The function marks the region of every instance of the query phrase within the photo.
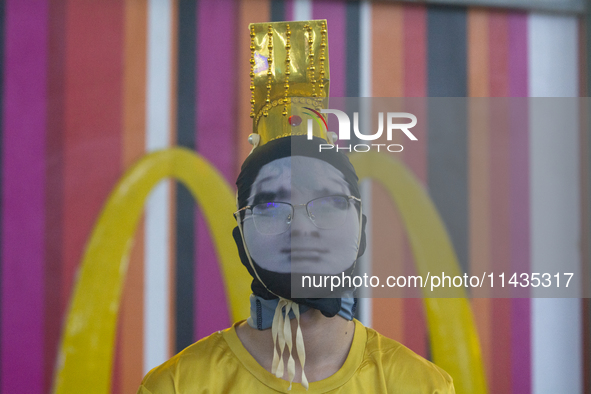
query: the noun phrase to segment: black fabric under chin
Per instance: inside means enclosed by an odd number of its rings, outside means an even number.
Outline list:
[[[252,262],[262,280],[272,289],[275,294],[271,293],[259,280],[250,263],[243,244],[239,228],[236,226],[233,230],[233,237],[237,246],[238,251],[241,262],[246,268],[253,279],[251,285],[251,289],[255,295],[259,296],[264,299],[268,300],[277,298],[276,294],[284,298],[289,299],[302,305],[317,309],[326,317],[333,317],[341,310],[341,298],[291,298],[291,273],[276,273],[260,267],[253,259]],[[363,214],[362,227],[362,236],[359,247],[358,258],[363,254],[366,246],[365,235],[366,218]],[[345,271],[347,275],[352,275],[353,265]],[[322,297],[326,297],[325,293]]]
[[[354,168],[347,156],[342,153],[331,150],[319,151],[320,144],[327,144],[324,140],[315,137],[309,141],[306,136],[294,136],[292,137],[280,138],[255,149],[248,157],[243,164],[236,183],[238,191],[238,209],[246,206],[251,193],[251,188],[262,167],[269,163],[286,157],[301,156],[316,158],[325,161],[340,171],[348,185],[351,195],[360,198],[360,191],[358,185],[358,178]],[[258,275],[261,279],[273,293],[269,292],[265,286],[260,282],[249,261],[238,227],[233,230],[233,236],[236,243],[241,261],[253,278],[251,288],[254,294],[265,299],[273,299],[279,296],[319,310],[327,317],[334,317],[341,310],[341,300],[340,296],[335,295],[336,298],[291,298],[291,273],[278,273],[266,270],[261,267],[253,260]],[[367,220],[362,214],[362,226],[357,258],[363,255],[366,247],[365,229]],[[346,272],[352,271],[353,265]]]
[[[275,294],[273,294],[260,282],[249,261],[241,237],[239,228],[235,227],[233,231],[233,236],[236,243],[241,261],[253,278],[251,288],[254,294],[268,300],[277,298],[279,296],[293,301],[299,304],[308,306],[319,310],[325,317],[333,317],[337,315],[341,308],[341,298],[291,298],[291,273],[278,273],[267,270],[259,266],[254,260],[252,261],[256,268],[258,274],[265,283],[272,289]]]

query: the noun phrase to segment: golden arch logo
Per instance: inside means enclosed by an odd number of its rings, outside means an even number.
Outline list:
[[[249,309],[250,282],[241,279],[243,267],[239,262],[231,233],[235,223],[231,215],[235,207],[234,192],[214,167],[198,154],[183,148],[173,148],[148,154],[124,175],[111,194],[98,219],[85,252],[71,301],[61,344],[53,389],[55,393],[90,393],[105,394],[109,392],[118,313],[123,285],[128,265],[129,250],[146,200],[151,190],[163,179],[172,178],[182,183],[189,189],[203,211],[212,237],[222,274],[232,319],[236,321],[245,318]],[[360,179],[371,178],[383,184],[400,211],[411,240],[417,268],[420,274],[436,266],[450,272],[459,272],[457,260],[444,227],[433,204],[418,182],[402,164],[393,159],[371,153],[363,155],[352,155],[351,160],[357,170]],[[486,393],[486,385],[479,344],[470,308],[463,289],[458,289],[458,299],[425,299],[432,349],[435,362],[449,372],[454,379],[458,392]],[[396,175],[396,183],[392,182],[392,174]]]

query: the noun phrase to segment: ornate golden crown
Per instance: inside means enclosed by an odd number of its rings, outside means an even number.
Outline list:
[[[278,138],[294,135],[307,135],[307,122],[301,120],[314,115],[318,118],[320,109],[328,107],[329,81],[328,50],[326,20],[261,23],[249,24],[251,43],[250,73],[251,107],[250,115],[253,120],[253,133],[248,139],[255,147]],[[322,122],[314,121],[312,125],[314,135],[327,140],[327,131]]]

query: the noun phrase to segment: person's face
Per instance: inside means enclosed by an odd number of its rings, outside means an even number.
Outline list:
[[[359,240],[359,214],[352,201],[343,206],[344,214],[343,222],[337,228],[327,229],[318,228],[308,217],[305,206],[297,206],[321,197],[334,196],[350,196],[350,191],[342,173],[331,165],[319,159],[298,156],[276,160],[262,167],[252,187],[248,202],[250,206],[267,202],[286,202],[295,205],[295,212],[288,230],[279,234],[262,234],[256,227],[251,217],[247,216],[243,223],[245,242],[251,256],[262,268],[279,273],[338,274],[351,266],[357,256]]]

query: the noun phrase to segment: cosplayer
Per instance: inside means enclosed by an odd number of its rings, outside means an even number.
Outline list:
[[[306,115],[326,107],[329,81],[326,21],[251,24],[251,98],[254,133],[249,137],[253,150],[244,163],[237,181],[237,226],[233,233],[241,260],[253,278],[250,318],[195,343],[146,375],[137,393],[257,393],[311,392],[316,393],[387,393],[454,394],[453,381],[447,373],[395,341],[388,339],[354,319],[356,302],[349,288],[328,295],[320,291],[297,298],[292,297],[292,279],[303,275],[351,273],[365,248],[365,222],[355,170],[345,155],[331,150],[319,152],[319,144],[334,143],[334,137],[318,121],[312,125],[314,137],[308,139]]]

